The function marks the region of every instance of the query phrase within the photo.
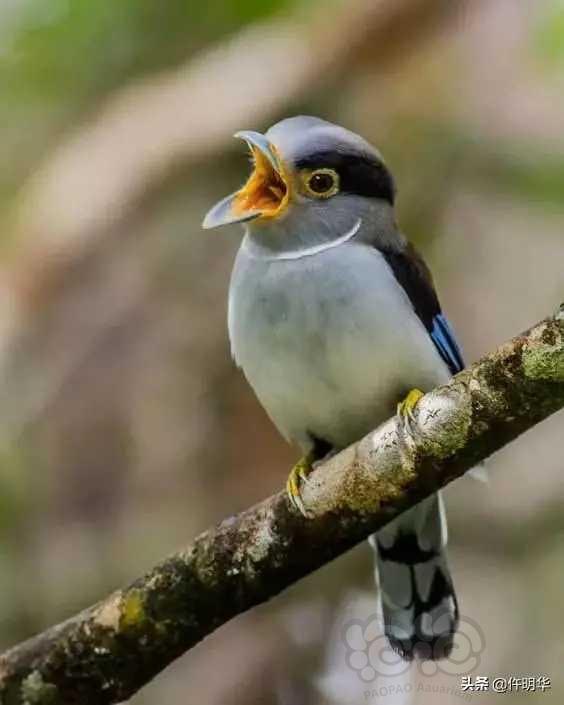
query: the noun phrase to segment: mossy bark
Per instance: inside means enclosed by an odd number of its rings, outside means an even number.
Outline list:
[[[316,470],[304,490],[303,499],[312,516],[306,520],[292,509],[283,492],[203,533],[185,550],[168,558],[134,583],[78,615],[16,647],[0,657],[0,705],[103,705],[125,701],[181,654],[232,617],[264,601],[358,543],[402,511],[459,476],[521,433],[564,406],[564,304],[555,315],[499,348],[445,385],[423,397],[415,409],[416,437],[406,434],[397,419],[393,419]]]

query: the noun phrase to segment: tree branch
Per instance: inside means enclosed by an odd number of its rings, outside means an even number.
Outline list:
[[[126,700],[187,649],[234,616],[266,600],[356,544],[403,511],[456,478],[514,438],[564,406],[564,303],[557,314],[507,343],[441,388],[425,395],[414,411],[418,435],[414,443],[405,438],[394,418],[314,471],[304,491],[304,500],[313,517],[305,520],[290,507],[283,492],[201,534],[188,548],[168,558],[143,577],[80,614],[10,650],[0,657],[0,702],[4,705],[105,705]]]

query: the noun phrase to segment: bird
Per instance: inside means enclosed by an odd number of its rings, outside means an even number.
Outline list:
[[[427,265],[396,223],[396,183],[380,152],[360,135],[317,117],[299,116],[282,119],[263,133],[245,129],[234,135],[248,143],[253,170],[244,185],[210,209],[203,222],[204,230],[239,222],[245,232],[234,263],[228,295],[228,329],[232,354],[279,433],[303,454],[290,473],[286,488],[293,507],[307,516],[300,492],[310,472],[321,460],[357,441],[395,413],[408,420],[423,393],[447,381],[464,367],[461,350],[441,306]],[[446,556],[447,529],[442,497],[437,492],[394,519],[369,539],[376,556],[376,579],[379,585],[381,619],[390,646],[405,659],[435,660],[448,657],[452,650],[459,619],[458,603]]]

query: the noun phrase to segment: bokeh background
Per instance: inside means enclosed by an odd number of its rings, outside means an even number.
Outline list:
[[[281,441],[230,359],[225,321],[228,278],[241,233],[235,228],[205,234],[199,227],[205,209],[244,180],[248,169],[243,145],[230,138],[236,129],[263,129],[284,116],[307,112],[344,124],[377,144],[398,178],[400,223],[431,263],[445,308],[471,361],[555,309],[564,294],[564,5],[563,0],[466,2],[453,0],[151,0],[0,0],[0,648],[5,648],[63,618],[132,579],[207,526],[279,489],[296,454]],[[233,621],[177,662],[131,701],[137,705],[338,705],[464,702],[457,690],[462,672],[485,676],[547,674],[553,690],[522,695],[533,702],[560,702],[564,696],[564,440],[561,413],[492,458],[490,485],[463,479],[447,490],[451,561],[464,618],[477,625],[476,658],[446,672],[411,671],[367,681],[347,660],[346,628],[352,619],[369,620],[375,613],[371,556],[363,545],[268,604]],[[501,697],[486,693],[465,696],[486,705]]]

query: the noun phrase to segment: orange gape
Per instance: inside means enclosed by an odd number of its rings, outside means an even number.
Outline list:
[[[271,216],[277,214],[286,199],[288,191],[287,187],[279,173],[273,168],[269,161],[259,150],[252,148],[252,153],[254,165],[254,169],[248,181],[236,195],[233,205],[233,211],[237,214],[254,211],[261,211],[264,216]]]

